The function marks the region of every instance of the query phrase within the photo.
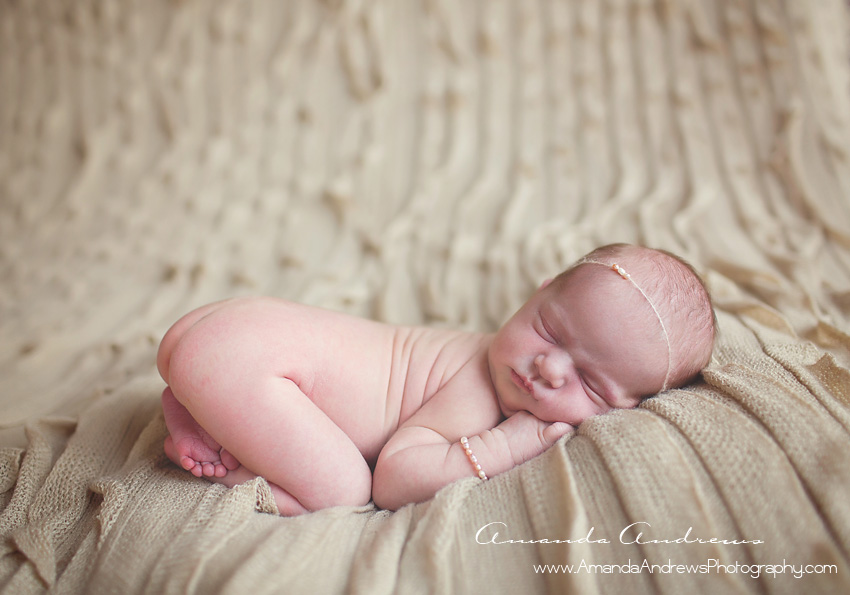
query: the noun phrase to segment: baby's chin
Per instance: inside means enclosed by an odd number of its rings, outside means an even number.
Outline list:
[[[503,416],[506,418],[510,417],[520,411],[520,409],[514,409],[507,407],[503,399],[497,394],[497,399],[500,410]]]

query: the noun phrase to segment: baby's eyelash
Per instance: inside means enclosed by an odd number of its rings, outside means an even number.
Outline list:
[[[540,316],[540,324],[542,329],[541,336],[549,342],[557,344],[557,339],[547,326],[542,316]]]
[[[606,407],[613,408],[608,402],[603,395],[592,387],[587,381],[583,374],[580,374],[579,376],[583,385],[585,388],[586,392],[590,393],[595,399],[602,402]]]

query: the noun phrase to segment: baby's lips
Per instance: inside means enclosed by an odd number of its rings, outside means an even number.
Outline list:
[[[533,384],[529,379],[515,371],[516,370],[511,370],[511,372],[514,382],[528,393],[534,395],[534,388]]]

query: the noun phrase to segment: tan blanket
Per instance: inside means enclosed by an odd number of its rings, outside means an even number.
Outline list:
[[[850,63],[848,8],[842,0],[796,1],[587,0],[571,2],[341,0],[237,3],[159,0],[131,2],[0,2],[0,416],[0,586],[7,593],[286,593],[309,592],[846,593],[850,586]],[[614,241],[642,243],[683,254],[704,273],[716,299],[721,334],[714,358],[699,384],[652,398],[639,408],[594,418],[539,458],[485,483],[471,478],[446,487],[432,501],[390,513],[370,507],[332,509],[297,518],[280,518],[262,479],[230,490],[193,478],[163,458],[156,343],[171,323],[194,306],[233,295],[270,294],[392,322],[493,330],[545,279],[594,246]]]

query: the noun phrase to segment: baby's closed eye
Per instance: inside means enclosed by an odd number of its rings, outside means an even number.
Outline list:
[[[558,344],[558,340],[555,335],[553,331],[547,324],[544,318],[540,314],[539,318],[540,330],[538,330],[538,334],[545,340],[550,343],[554,344]]]
[[[588,381],[585,375],[580,373],[579,376],[581,383],[588,397],[604,411],[617,408],[605,399],[604,392],[598,389]]]

